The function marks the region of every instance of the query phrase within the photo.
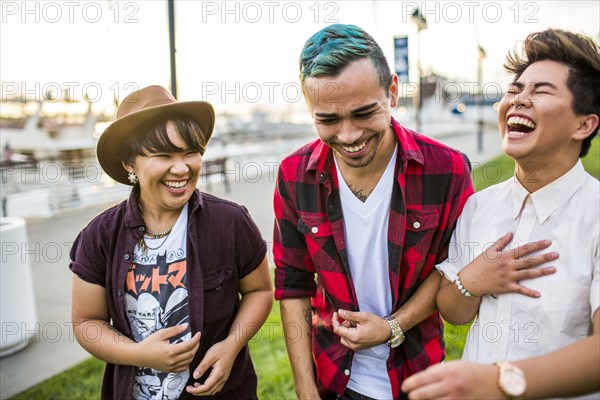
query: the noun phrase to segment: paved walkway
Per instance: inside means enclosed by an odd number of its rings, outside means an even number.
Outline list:
[[[7,399],[90,357],[75,340],[70,323],[71,293],[71,273],[68,267],[70,246],[77,234],[86,223],[107,206],[101,206],[67,212],[50,218],[27,221],[28,242],[24,253],[29,259],[32,269],[34,290],[39,324],[17,333],[24,339],[32,339],[31,344],[16,354],[0,359],[0,399]],[[256,157],[242,157],[228,162],[228,180],[232,183],[230,193],[226,193],[224,185],[219,182],[212,182],[208,191],[222,197],[230,199],[246,206],[269,244],[269,251],[272,235],[273,214],[271,206],[277,162],[282,155],[297,147],[296,143],[278,143],[271,151]],[[492,129],[486,129],[483,154],[476,151],[475,124],[464,123],[432,128],[432,136],[439,136],[440,140],[466,153],[475,166],[497,155],[501,151],[498,133]],[[422,131],[427,132],[427,124]]]

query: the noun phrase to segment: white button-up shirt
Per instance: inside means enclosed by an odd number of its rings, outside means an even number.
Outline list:
[[[521,285],[541,292],[541,298],[532,298],[519,294],[483,295],[479,313],[469,332],[462,359],[480,363],[492,363],[497,360],[516,360],[548,353],[582,339],[592,332],[592,317],[600,303],[600,182],[584,171],[583,164],[579,161],[572,169],[555,181],[531,194],[514,178],[488,188],[475,194],[467,201],[451,240],[448,259],[436,267],[452,282],[459,271],[508,231],[514,232],[513,241],[507,246],[512,248],[526,243],[544,239],[552,240],[552,245],[542,252],[557,251],[559,259],[538,266],[554,266],[557,270],[555,274],[531,280],[520,281]]]

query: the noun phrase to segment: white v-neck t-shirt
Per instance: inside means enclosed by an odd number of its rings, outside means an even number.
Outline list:
[[[389,275],[388,248],[388,225],[397,153],[397,145],[393,155],[377,185],[364,203],[354,195],[342,176],[337,161],[336,166],[339,185],[339,190],[344,220],[346,246],[350,270],[358,301],[360,311],[368,312],[381,317],[391,314],[392,300]],[[354,391],[373,398],[382,399],[392,398],[392,389],[387,370],[386,363],[390,351],[386,343],[374,347],[356,352],[353,358],[348,388]]]

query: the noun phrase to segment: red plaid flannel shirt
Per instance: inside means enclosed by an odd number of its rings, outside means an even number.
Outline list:
[[[274,236],[275,280],[275,299],[311,297],[313,312],[312,347],[319,390],[323,398],[344,394],[349,378],[347,373],[350,369],[354,352],[342,345],[333,332],[331,321],[333,312],[341,308],[359,312],[353,281],[350,276],[344,234],[344,224],[332,149],[316,139],[285,158],[280,165],[274,198],[275,222]],[[473,192],[468,161],[462,154],[432,139],[405,128],[392,119],[392,125],[399,145],[396,169],[397,182],[394,186],[390,210],[388,239],[389,273],[394,311],[406,302],[434,268],[435,264],[445,259],[450,236],[465,202]],[[438,311],[407,332],[403,345],[391,350],[387,363],[394,398],[401,397],[400,386],[405,378],[445,358],[441,320]]]

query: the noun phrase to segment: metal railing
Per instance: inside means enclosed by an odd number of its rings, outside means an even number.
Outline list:
[[[118,202],[126,198],[131,188],[116,182],[103,172],[96,158],[61,160],[56,159],[46,160],[6,161],[0,162],[1,186],[1,207],[2,217],[48,217],[69,210]],[[226,167],[227,157],[203,162],[201,181],[209,187],[214,179],[208,179],[214,175],[220,175],[220,181],[224,183],[225,189],[229,192],[229,183],[226,176]]]

